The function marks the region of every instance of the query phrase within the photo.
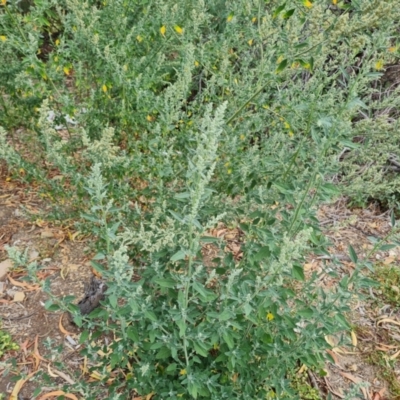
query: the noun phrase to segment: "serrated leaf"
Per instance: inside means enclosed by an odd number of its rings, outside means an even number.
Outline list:
[[[262,259],[270,257],[271,253],[269,247],[270,246],[263,246],[255,255],[253,260],[257,262],[262,260]]]
[[[348,247],[350,259],[356,264],[358,260],[357,254],[356,253],[354,249],[350,244]]]
[[[156,355],[156,359],[166,359],[170,357],[171,353],[170,349],[168,347],[164,346],[162,347],[161,347],[159,351],[158,351]]]

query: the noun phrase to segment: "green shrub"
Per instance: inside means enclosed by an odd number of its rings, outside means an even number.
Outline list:
[[[154,391],[156,398],[287,398],[295,395],[288,381],[288,370],[294,370],[299,362],[311,367],[321,367],[328,344],[323,337],[349,328],[343,316],[351,295],[347,286],[361,284],[356,273],[341,280],[339,286],[328,293],[317,286],[317,274],[305,278],[302,266],[307,252],[323,253],[326,244],[316,226],[315,211],[319,203],[338,194],[330,179],[339,171],[337,156],[351,141],[357,130],[353,122],[362,108],[373,109],[370,84],[377,79],[376,67],[394,55],[387,49],[399,14],[395,1],[367,1],[333,5],[326,1],[283,3],[275,1],[202,2],[128,1],[36,0],[28,12],[7,1],[0,16],[1,52],[0,86],[3,96],[0,137],[0,155],[15,173],[23,169],[23,179],[35,179],[55,202],[54,219],[74,210],[80,217],[79,228],[97,235],[95,266],[107,281],[108,289],[103,309],[95,310],[90,317],[75,316],[78,323],[86,326],[81,339],[104,384],[112,377],[108,398],[127,398],[130,390],[144,396]],[[225,250],[225,241],[209,237],[208,231],[220,221],[238,227],[243,235],[240,260]],[[220,250],[212,263],[203,259],[201,246],[209,241]],[[81,381],[75,387],[88,399],[95,398],[95,390]],[[95,340],[102,333],[115,337],[109,348]],[[23,134],[13,129],[24,124]],[[115,376],[118,367],[127,375]]]

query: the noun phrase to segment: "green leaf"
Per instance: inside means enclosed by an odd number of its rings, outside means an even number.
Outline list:
[[[314,311],[310,308],[308,307],[297,311],[298,315],[299,315],[306,318],[310,318],[314,315]]]
[[[348,247],[350,259],[356,264],[358,260],[357,254],[356,253],[354,249],[350,244]]]
[[[193,281],[193,289],[197,292],[198,292],[203,301],[208,302],[212,301],[216,298],[216,294],[211,291],[212,290],[207,289],[202,285],[199,283],[195,281],[194,283]]]
[[[302,266],[298,265],[294,265],[292,271],[292,276],[296,279],[300,281],[304,281],[305,279],[304,271]]]
[[[54,312],[55,311],[59,311],[60,309],[60,307],[56,304],[51,303],[51,300],[48,300],[45,304],[45,306],[46,310]]]
[[[118,303],[118,299],[115,295],[111,294],[113,295],[108,296],[108,299],[110,304],[112,308],[116,308]]]
[[[193,345],[196,352],[200,355],[204,357],[206,357],[208,356],[208,352],[198,343],[199,342],[193,341]]]
[[[154,312],[150,311],[148,311],[148,310],[144,312],[145,317],[149,319],[154,322],[158,321],[157,320],[157,318]]]
[[[86,342],[89,336],[89,332],[88,330],[84,330],[81,334],[79,339],[79,343],[82,344]]]
[[[236,315],[233,312],[228,309],[224,309],[224,310],[219,316],[219,321],[223,322],[233,318]]]
[[[283,14],[283,18],[286,19],[288,19],[294,14],[295,10],[296,9],[292,9]]]
[[[262,260],[262,259],[270,257],[271,253],[269,247],[270,246],[263,246],[255,255],[253,260],[257,262]]]
[[[103,260],[105,257],[105,255],[101,252],[97,253],[93,258],[93,260]]]
[[[154,281],[157,284],[162,287],[169,288],[174,288],[176,284],[176,282],[171,278],[155,278]]]
[[[204,243],[215,243],[219,241],[219,239],[215,237],[204,236],[200,238],[200,241]]]
[[[175,212],[170,210],[169,212],[170,212],[172,216],[180,222],[183,223],[185,223],[185,221],[183,217],[179,214]]]
[[[128,338],[132,340],[134,342],[139,342],[139,336],[138,331],[136,327],[135,327],[132,326],[127,329],[127,334]]]
[[[222,336],[224,340],[224,341],[228,346],[231,351],[234,347],[234,343],[233,338],[229,332],[227,331],[225,331]]]
[[[177,364],[176,363],[172,363],[166,368],[166,372],[174,372],[176,369],[177,368]]]
[[[273,14],[273,18],[275,18],[285,9],[286,3],[286,2],[284,3],[275,10]]]
[[[189,198],[190,198],[190,193],[188,192],[181,192],[183,193],[178,193],[173,197],[176,199],[181,200],[185,200]]]
[[[383,251],[387,251],[397,247],[399,247],[395,244],[387,244],[380,246],[380,250]]]
[[[180,250],[174,254],[170,259],[170,261],[174,262],[184,259],[186,255],[186,252],[182,250]]]
[[[161,347],[159,351],[158,351],[156,355],[156,359],[166,359],[170,357],[171,355],[171,351],[168,347],[164,346],[162,347]]]
[[[117,365],[122,361],[123,357],[123,355],[121,353],[117,352],[113,352],[111,355],[110,359],[111,369],[114,369],[116,365]]]
[[[81,217],[82,217],[87,220],[92,222],[97,223],[101,222],[98,217],[89,214],[83,213],[81,213]]]
[[[360,145],[359,143],[355,143],[351,141],[347,140],[340,140],[339,143],[346,147],[350,149],[356,149],[360,147]]]
[[[286,68],[288,64],[288,60],[286,59],[285,59],[281,61],[278,66],[276,70],[276,73],[278,73],[282,71]]]
[[[339,314],[337,314],[336,313],[335,318],[344,328],[349,329],[351,328],[349,324],[343,315]]]

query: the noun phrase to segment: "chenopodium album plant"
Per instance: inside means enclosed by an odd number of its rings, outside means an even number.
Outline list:
[[[343,316],[349,296],[347,279],[327,294],[315,284],[315,276],[305,278],[301,263],[308,250],[322,251],[325,242],[315,227],[315,205],[336,192],[327,181],[337,170],[337,154],[352,141],[355,116],[380,106],[370,102],[371,84],[378,78],[377,65],[393,60],[388,45],[397,28],[397,1],[381,2],[374,0],[331,6],[325,1],[287,3],[255,1],[177,3],[172,1],[113,2],[43,0],[22,11],[16,2],[1,3],[0,26],[2,106],[1,121],[9,130],[0,129],[0,156],[15,170],[46,184],[63,210],[61,194],[82,212],[83,228],[97,235],[99,250],[95,263],[109,285],[104,308],[92,312],[83,335],[87,355],[96,360],[95,368],[109,385],[110,398],[134,390],[141,395],[153,393],[159,398],[258,398],[291,396],[286,372],[300,363],[320,367],[327,345],[323,336],[347,328]],[[225,250],[226,243],[211,236],[207,231],[220,221],[241,230],[241,257]],[[203,259],[202,245],[209,242],[218,251],[212,260]],[[101,332],[112,334],[115,339],[108,348],[95,340]],[[35,145],[34,162],[16,149],[30,148]],[[23,117],[24,135],[13,134],[12,127],[19,126]],[[67,123],[65,115],[75,119],[75,126]],[[121,368],[126,379],[115,379]]]
[[[241,229],[245,232],[242,259],[236,259],[217,238],[207,236],[207,231],[225,218],[224,213],[209,219],[204,211],[208,204],[222,199],[210,187],[218,151],[218,145],[224,125],[225,102],[213,111],[208,107],[199,131],[193,139],[198,145],[189,160],[186,175],[185,191],[174,194],[180,205],[180,211],[172,207],[174,201],[155,202],[153,216],[136,228],[126,226],[108,193],[100,164],[95,164],[86,184],[92,206],[86,218],[97,226],[97,233],[103,238],[104,250],[95,256],[93,264],[107,282],[108,288],[103,308],[95,310],[85,319],[87,323],[81,339],[87,345],[83,353],[97,361],[93,370],[106,381],[119,369],[125,370],[125,380],[113,380],[109,387],[110,394],[135,392],[143,396],[153,393],[156,399],[176,399],[207,398],[218,399],[291,398],[293,394],[286,373],[301,364],[316,368],[322,368],[327,344],[325,337],[349,328],[343,316],[351,296],[347,289],[348,280],[344,279],[337,289],[329,293],[316,286],[316,275],[306,280],[301,266],[305,252],[314,244],[318,246],[322,243],[316,231],[303,223],[295,211],[290,216],[290,226],[294,225],[293,218],[298,218],[299,227],[293,231],[281,228],[285,221],[280,221],[274,207],[253,207],[253,215],[242,216]],[[202,255],[203,243],[214,243],[217,256],[208,262]],[[114,340],[107,346],[96,340],[100,334],[113,334]],[[76,315],[77,324],[82,325],[82,316]]]

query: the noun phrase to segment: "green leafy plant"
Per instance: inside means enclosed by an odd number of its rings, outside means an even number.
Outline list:
[[[344,317],[351,294],[347,287],[365,284],[359,276],[362,263],[351,277],[337,277],[339,285],[328,292],[319,288],[317,273],[307,277],[302,268],[307,253],[326,253],[326,243],[317,227],[316,210],[321,201],[328,201],[340,193],[332,183],[339,172],[338,156],[351,142],[360,125],[354,124],[359,115],[376,109],[371,87],[379,77],[375,67],[392,59],[387,45],[396,30],[399,11],[394,1],[382,2],[372,0],[332,6],[323,0],[290,4],[278,1],[194,2],[122,1],[41,0],[22,10],[13,1],[1,5],[0,25],[2,109],[0,135],[0,156],[20,179],[37,182],[46,197],[54,202],[53,219],[78,215],[77,228],[95,236],[97,253],[92,262],[109,286],[104,304],[89,316],[81,316],[72,304],[53,305],[74,311],[76,322],[84,328],[80,341],[86,344],[84,354],[96,362],[93,368],[102,379],[92,386],[80,380],[76,387],[87,399],[95,398],[101,384],[110,398],[129,398],[129,392],[161,398],[288,398],[296,396],[288,375],[300,363],[317,368],[325,361],[326,335],[349,329]],[[209,234],[218,223],[232,226],[241,234],[237,252],[228,251],[226,241]],[[205,242],[212,245],[216,256],[209,261],[203,254]],[[371,117],[362,129],[370,129],[376,121]],[[115,338],[107,347],[102,334]]]
[[[7,333],[0,329],[0,357],[2,357],[6,352],[19,349],[19,347],[17,343],[13,342],[11,335]]]

